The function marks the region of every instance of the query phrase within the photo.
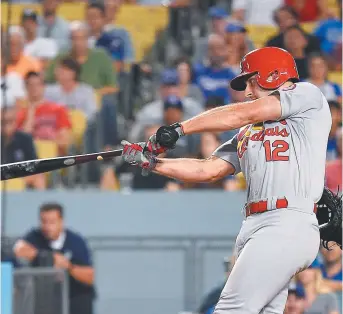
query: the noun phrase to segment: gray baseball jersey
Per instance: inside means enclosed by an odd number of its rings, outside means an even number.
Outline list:
[[[219,147],[213,154],[232,164],[236,174],[242,171],[247,182],[248,202],[264,200],[273,197],[303,198],[310,200],[312,204],[319,200],[323,191],[324,183],[326,152],[328,137],[332,121],[328,104],[324,96],[316,86],[305,82],[296,84],[289,88],[276,91],[280,96],[282,114],[279,121],[266,121],[262,123],[243,127],[237,135]]]
[[[313,212],[315,202],[320,199],[324,185],[325,164],[327,141],[332,122],[328,103],[319,89],[310,83],[298,83],[290,87],[273,93],[279,93],[282,113],[279,121],[269,121],[243,127],[237,135],[217,149],[213,154],[234,165],[235,173],[243,172],[247,182],[248,192],[247,203],[267,200],[268,209],[275,209],[277,198],[287,198],[289,207],[271,211],[258,215],[251,215],[244,220],[235,245],[236,261],[213,314],[249,314],[253,313],[274,314],[282,314],[286,303],[289,282],[294,275],[311,264],[317,255],[320,242],[318,222],[316,216]]]

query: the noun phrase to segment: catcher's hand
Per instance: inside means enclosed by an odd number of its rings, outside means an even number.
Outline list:
[[[149,151],[145,152],[143,152],[143,147],[144,149],[145,144],[144,142],[138,143],[131,143],[127,141],[124,140],[120,143],[124,146],[123,147],[122,157],[124,161],[132,165],[136,165],[142,168],[142,176],[146,176],[155,168],[157,161],[156,157],[150,152]]]
[[[325,187],[321,198],[317,204],[318,205],[317,216],[318,222],[320,226],[323,225],[320,229],[320,235],[323,245],[327,249],[329,249],[328,244],[331,240],[332,241],[336,242],[342,250],[342,196],[335,194],[330,190],[326,187]]]

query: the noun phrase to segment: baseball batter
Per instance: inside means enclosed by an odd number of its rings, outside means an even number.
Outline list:
[[[125,161],[142,167],[145,174],[151,171],[183,181],[206,182],[220,179],[230,174],[236,174],[242,171],[247,181],[247,200],[244,210],[245,218],[235,244],[236,261],[214,312],[216,314],[237,313],[241,314],[260,313],[283,313],[286,301],[289,282],[296,273],[309,266],[316,257],[320,244],[319,226],[316,216],[316,203],[321,197],[324,185],[326,150],[331,121],[329,106],[321,91],[315,85],[300,82],[293,57],[287,51],[277,48],[269,47],[252,51],[245,56],[241,63],[241,74],[231,81],[231,86],[234,90],[243,91],[251,101],[244,102],[213,109],[186,121],[169,126],[163,126],[145,143],[132,144],[124,141],[123,157]],[[240,128],[240,132],[230,140],[215,150],[211,158],[205,160],[189,159],[167,159],[155,157],[167,149],[173,148],[179,137],[199,132],[220,132]]]

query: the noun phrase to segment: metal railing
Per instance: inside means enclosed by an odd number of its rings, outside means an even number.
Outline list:
[[[68,277],[64,271],[53,268],[32,268],[27,267],[23,268],[17,269],[13,272],[13,314],[69,314],[69,294]]]

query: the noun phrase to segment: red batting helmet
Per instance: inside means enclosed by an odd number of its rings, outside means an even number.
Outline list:
[[[286,50],[274,47],[266,47],[264,48],[254,50],[244,56],[240,64],[241,72],[238,76],[233,79],[230,84],[232,89],[239,91],[244,91],[246,87],[246,81],[251,77],[256,74],[257,82],[261,88],[273,90],[279,88],[284,83],[289,80],[295,82],[299,81],[299,77],[296,64],[291,54],[286,51]]]

